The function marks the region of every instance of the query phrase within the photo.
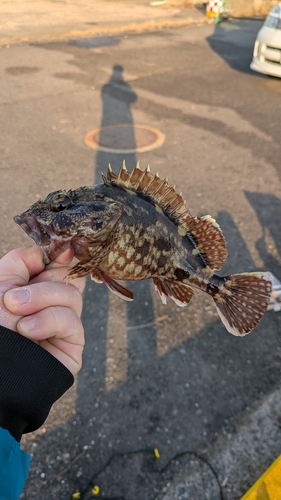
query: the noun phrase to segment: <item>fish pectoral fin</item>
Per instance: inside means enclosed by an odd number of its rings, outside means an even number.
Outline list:
[[[69,272],[67,276],[68,279],[73,279],[86,276],[90,273],[95,269],[95,265],[94,260],[85,259],[80,261],[71,268],[70,268]]]
[[[124,300],[131,301],[133,300],[133,293],[129,290],[124,287],[119,283],[108,276],[102,271],[98,269],[96,269],[92,274],[92,278],[93,280],[98,282],[99,283],[103,282],[111,292],[117,295]]]
[[[99,247],[96,251],[93,256],[93,248],[91,249],[92,253],[91,257],[81,260],[71,268],[68,274],[68,278],[72,279],[85,276],[91,273],[94,278],[96,270],[97,269],[101,261],[111,248]]]
[[[178,306],[182,307],[186,306],[193,296],[194,294],[192,288],[182,282],[176,281],[162,280],[158,278],[153,278],[153,283],[154,281],[155,288],[158,292],[163,303],[166,304],[166,298],[167,296],[174,300],[174,301]]]
[[[71,279],[88,275],[86,274],[91,274],[93,280],[98,280],[98,277],[96,275],[96,271],[101,262],[110,251],[112,242],[113,243],[114,239],[109,239],[108,243],[104,243],[96,247],[93,246],[87,250],[92,253],[85,259],[81,260],[73,267],[69,270],[68,277]],[[100,280],[96,282],[101,282]]]

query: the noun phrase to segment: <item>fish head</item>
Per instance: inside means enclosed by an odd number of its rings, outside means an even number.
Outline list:
[[[43,248],[45,263],[48,263],[53,260],[61,253],[71,246],[74,250],[74,255],[80,258],[87,253],[87,248],[92,247],[97,247],[105,243],[107,239],[117,227],[122,212],[120,204],[100,195],[96,196],[94,192],[89,196],[89,189],[79,188],[78,190],[72,191],[59,190],[51,193],[47,196],[45,200],[39,200],[35,203],[26,211],[14,217],[14,221],[21,226],[24,230],[35,242],[35,243]]]

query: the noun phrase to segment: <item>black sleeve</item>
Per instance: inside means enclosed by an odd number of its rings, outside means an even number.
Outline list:
[[[0,427],[7,429],[16,440],[20,441],[22,434],[34,431],[42,425],[47,417],[53,403],[59,398],[73,385],[74,378],[71,372],[59,361],[39,345],[23,336],[0,325]]]

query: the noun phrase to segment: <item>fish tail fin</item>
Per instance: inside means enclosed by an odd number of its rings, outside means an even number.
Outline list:
[[[250,332],[257,324],[267,309],[271,294],[272,288],[272,284],[269,273],[255,272],[257,273],[245,273],[232,275],[226,278],[224,286],[213,297],[219,315],[227,330],[231,333],[237,336],[243,336]]]

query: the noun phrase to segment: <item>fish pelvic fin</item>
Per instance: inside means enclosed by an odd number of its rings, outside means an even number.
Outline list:
[[[258,273],[247,273],[232,275],[227,278],[223,287],[214,295],[209,292],[213,297],[219,315],[227,330],[235,336],[243,336],[251,332],[258,323],[265,312],[266,312],[271,295],[272,289],[272,284],[269,273],[256,272]]]
[[[182,307],[186,306],[193,296],[194,294],[193,290],[187,285],[181,282],[174,281],[162,280],[158,278],[153,278],[154,285],[160,296],[162,303],[166,304],[166,297],[170,297],[178,306]]]
[[[102,271],[100,269],[96,269],[92,274],[91,276],[92,280],[97,282],[100,283],[104,283],[111,292],[124,300],[128,301],[132,301],[133,299],[133,294],[131,291],[124,287],[118,282],[114,280],[108,276]]]

